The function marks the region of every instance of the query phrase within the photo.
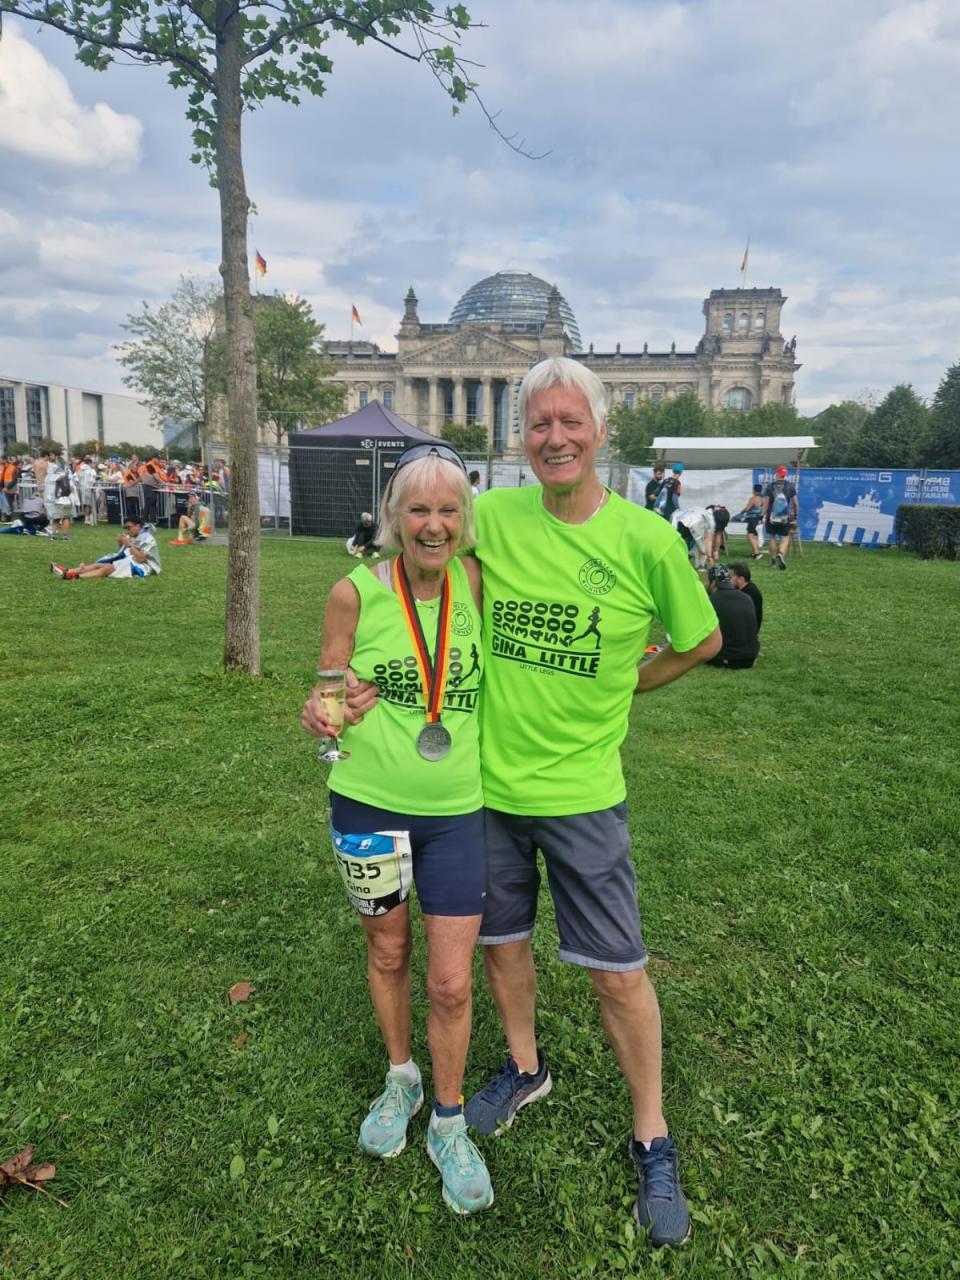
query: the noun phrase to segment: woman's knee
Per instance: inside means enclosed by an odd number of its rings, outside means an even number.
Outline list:
[[[371,968],[384,977],[396,977],[406,972],[409,966],[412,947],[412,939],[403,937],[391,938],[368,938],[368,963]]]

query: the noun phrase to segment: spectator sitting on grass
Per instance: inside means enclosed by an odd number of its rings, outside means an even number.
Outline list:
[[[19,511],[14,511],[12,521],[8,527],[0,530],[1,534],[22,535],[47,535],[47,529],[50,522],[45,510],[43,501],[37,496],[22,499]]]
[[[347,549],[350,554],[358,558],[365,556],[379,558],[379,545],[374,541],[376,530],[371,512],[363,512],[354,533],[347,543]]]
[[[54,562],[50,567],[52,573],[63,580],[86,579],[111,577],[115,579],[140,578],[160,574],[159,550],[152,528],[139,518],[131,517],[124,521],[124,532],[117,535],[120,551],[113,555],[101,557],[92,565],[81,564],[72,569]]]
[[[735,669],[752,668],[759,653],[757,618],[753,602],[733,587],[730,570],[726,565],[718,564],[709,568],[707,589],[718,618],[722,639],[722,647],[716,656],[708,660],[710,665]]]
[[[180,516],[178,537],[171,540],[171,545],[181,545],[204,541],[210,536],[212,529],[210,519],[210,508],[202,503],[198,494],[194,493],[189,497],[187,513]]]
[[[763,615],[763,596],[757,585],[752,582],[750,568],[744,563],[734,563],[729,566],[733,586],[753,601],[756,614],[758,633],[761,627]]]

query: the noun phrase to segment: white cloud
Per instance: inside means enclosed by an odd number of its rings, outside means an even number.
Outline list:
[[[442,321],[471,283],[500,269],[527,270],[557,283],[575,310],[585,344],[692,348],[702,331],[701,302],[711,288],[736,285],[744,241],[751,235],[749,284],[779,286],[786,296],[784,336],[799,335],[799,405],[811,411],[835,399],[907,380],[928,396],[958,352],[956,217],[960,188],[954,135],[960,112],[960,6],[953,0],[809,0],[792,10],[760,0],[482,0],[483,29],[468,33],[463,44],[487,103],[507,133],[516,132],[549,157],[533,163],[504,148],[470,104],[455,121],[432,79],[386,50],[330,40],[335,69],[322,100],[305,99],[301,108],[271,103],[245,119],[245,178],[258,211],[249,240],[269,260],[267,286],[307,297],[331,337],[346,337],[353,303],[367,322],[362,334],[392,348],[407,286],[415,285],[423,321]],[[20,27],[18,65],[33,51],[34,78],[60,87],[55,111],[35,97],[27,115],[66,119],[84,135],[97,117],[77,104],[100,94],[119,121],[142,121],[144,158],[135,183],[107,169],[19,165],[0,197],[0,265],[8,311],[32,327],[32,365],[56,371],[86,357],[99,372],[110,368],[108,330],[141,302],[168,298],[181,271],[214,277],[220,250],[216,197],[190,163],[184,98],[155,73],[114,68],[97,78],[74,62],[68,40]],[[29,344],[3,344],[0,367],[25,360]],[[30,313],[26,303],[40,294],[62,315]],[[5,104],[0,105],[0,145],[12,146]],[[64,131],[43,127],[60,145]]]
[[[50,65],[21,35],[17,25],[5,24],[0,49],[0,146],[41,161],[74,168],[131,170],[139,161],[142,126],[137,117],[117,112],[101,101],[90,108],[77,102],[63,74]]]

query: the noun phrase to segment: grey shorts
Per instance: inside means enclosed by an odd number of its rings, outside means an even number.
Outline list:
[[[537,853],[543,854],[560,940],[558,955],[564,961],[604,971],[626,971],[644,967],[647,959],[638,906],[624,802],[604,810],[554,818],[512,815],[486,809],[487,888],[479,941],[484,946],[529,939],[535,925],[540,876]]]

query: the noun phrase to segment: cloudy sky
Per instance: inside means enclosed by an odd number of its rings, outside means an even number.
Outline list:
[[[367,336],[392,349],[407,286],[417,289],[421,321],[441,321],[472,282],[499,269],[529,270],[557,283],[575,311],[585,344],[693,348],[702,330],[701,302],[711,288],[736,285],[745,240],[751,238],[748,285],[778,285],[787,296],[783,335],[798,337],[798,405],[808,414],[835,400],[908,382],[929,397],[947,366],[960,358],[957,123],[960,119],[960,5],[954,0],[783,0],[469,0],[471,15],[487,25],[464,38],[484,98],[506,132],[521,135],[544,160],[523,159],[499,141],[475,107],[456,117],[427,72],[381,49],[329,42],[335,65],[325,96],[294,107],[275,104],[245,118],[246,178],[256,208],[249,241],[269,262],[265,286],[306,296],[331,337],[348,337],[351,304],[358,306]],[[67,38],[7,19],[0,44],[0,374],[107,390],[123,389],[113,349],[127,314],[168,297],[181,273],[214,279],[220,252],[217,201],[202,171],[193,165],[183,98],[157,69],[115,66],[101,75],[76,64]]]

